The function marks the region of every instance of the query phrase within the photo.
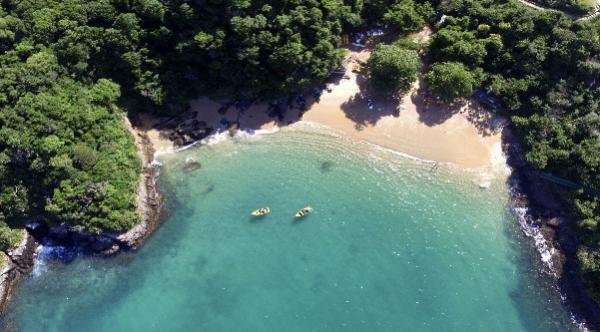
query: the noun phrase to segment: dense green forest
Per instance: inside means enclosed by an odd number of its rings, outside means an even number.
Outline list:
[[[239,98],[247,100],[271,100],[298,94],[324,81],[343,59],[342,35],[370,27],[385,27],[395,32],[411,32],[429,24],[434,30],[427,53],[425,78],[432,92],[448,100],[470,97],[475,89],[485,90],[500,100],[503,112],[510,117],[527,146],[527,160],[535,167],[592,188],[600,188],[600,24],[596,21],[574,21],[556,11],[535,11],[513,0],[464,0],[442,1],[410,0],[215,0],[195,1],[169,0],[1,0],[0,7],[0,249],[6,249],[19,240],[15,232],[25,221],[41,218],[55,224],[63,222],[92,232],[125,231],[138,221],[133,202],[139,179],[139,164],[133,140],[122,124],[123,111],[177,113],[185,109],[189,98],[202,94],[217,98]],[[582,243],[579,253],[583,276],[596,300],[600,301],[600,199],[581,189],[567,196]],[[377,47],[370,63],[377,81],[389,80],[378,88],[386,90],[406,90],[420,68],[416,50],[406,42]],[[583,2],[575,0],[542,0],[538,3],[576,11]]]

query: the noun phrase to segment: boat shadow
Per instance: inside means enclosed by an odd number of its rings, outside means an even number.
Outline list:
[[[296,226],[304,223],[303,219],[305,218],[294,218],[291,223],[292,225]]]

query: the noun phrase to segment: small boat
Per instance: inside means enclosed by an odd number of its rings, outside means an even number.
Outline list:
[[[269,214],[271,211],[272,210],[268,207],[263,207],[265,208],[260,208],[256,210],[251,213],[252,216],[263,216]]]
[[[306,207],[298,211],[295,215],[296,218],[300,218],[305,216],[313,212],[313,208],[309,206]]]

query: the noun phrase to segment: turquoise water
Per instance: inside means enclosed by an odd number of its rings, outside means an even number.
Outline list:
[[[169,218],[137,253],[125,253],[111,259],[81,258],[69,264],[41,260],[35,271],[23,281],[10,312],[3,322],[4,328],[22,331],[424,331],[563,331],[573,329],[568,313],[560,303],[559,295],[539,270],[539,258],[529,240],[523,238],[508,206],[508,187],[500,180],[484,191],[470,180],[472,174],[443,166],[433,174],[429,165],[413,161],[361,144],[296,127],[270,135],[229,140],[164,157],[159,183],[168,200]],[[203,168],[189,174],[181,170],[186,158],[200,160]],[[249,218],[249,212],[260,206],[270,206],[273,213],[261,219]],[[316,211],[303,220],[294,220],[293,213],[309,203]]]

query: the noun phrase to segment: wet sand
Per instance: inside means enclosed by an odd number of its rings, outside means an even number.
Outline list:
[[[459,108],[432,105],[425,111],[423,107],[423,94],[417,82],[409,93],[395,100],[369,93],[365,76],[354,71],[360,63],[366,61],[371,53],[367,50],[350,50],[348,56],[346,75],[337,82],[328,83],[319,101],[307,101],[308,109],[301,118],[299,109],[288,110],[282,122],[269,116],[266,105],[262,104],[253,105],[241,115],[233,106],[224,116],[217,112],[221,105],[207,98],[201,98],[190,102],[191,110],[198,112],[198,120],[203,121],[212,126],[218,127],[222,119],[232,122],[238,121],[242,130],[272,129],[277,126],[286,126],[301,120],[324,125],[339,133],[344,134],[356,139],[363,140],[426,160],[451,163],[467,168],[482,168],[497,167],[505,164],[501,149],[501,136],[499,132],[492,129],[493,124],[501,122],[492,114],[479,108],[473,103]],[[161,137],[160,132],[152,127],[156,120],[146,119],[148,134],[159,154],[174,151],[173,143]],[[370,110],[367,105],[368,97],[374,101],[374,109]]]

